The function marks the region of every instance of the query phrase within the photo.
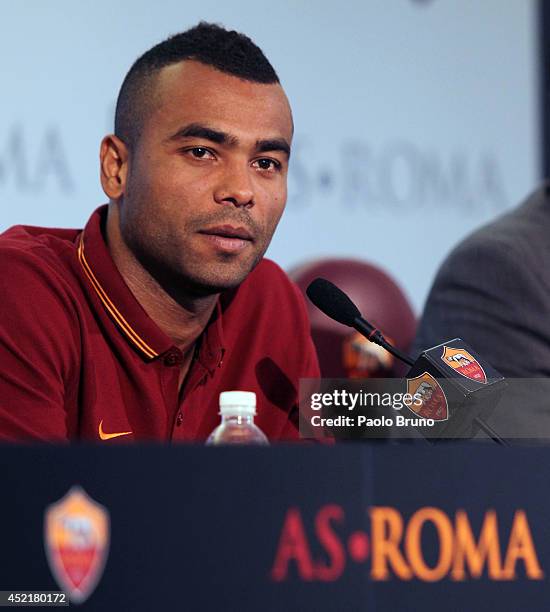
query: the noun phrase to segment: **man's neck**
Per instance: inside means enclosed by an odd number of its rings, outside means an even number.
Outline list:
[[[214,310],[218,298],[217,294],[203,297],[189,296],[183,296],[177,301],[163,289],[160,283],[156,281],[138,261],[125,243],[120,233],[117,205],[111,204],[109,208],[106,229],[106,237],[108,248],[117,268],[136,299],[151,318],[159,327],[185,354],[191,352],[198,338],[204,330]]]

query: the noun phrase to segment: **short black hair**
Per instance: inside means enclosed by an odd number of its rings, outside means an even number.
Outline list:
[[[254,44],[250,38],[235,31],[230,31],[219,25],[201,21],[197,26],[172,36],[153,47],[136,60],[126,75],[118,95],[115,114],[115,134],[130,146],[137,141],[147,112],[147,103],[153,96],[153,76],[164,67],[185,60],[194,60],[249,81],[268,84],[279,83],[277,74],[259,47]]]

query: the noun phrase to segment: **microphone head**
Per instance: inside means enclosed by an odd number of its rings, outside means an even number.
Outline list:
[[[317,278],[310,283],[306,290],[306,294],[313,304],[329,317],[345,325],[352,327],[354,326],[355,319],[361,317],[360,311],[347,295],[335,285],[329,281],[323,278]]]

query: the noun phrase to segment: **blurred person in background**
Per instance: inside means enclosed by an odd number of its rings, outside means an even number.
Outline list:
[[[478,230],[461,242],[450,254],[441,266],[428,296],[414,345],[416,353],[458,336],[478,351],[505,377],[529,378],[550,376],[550,216],[550,194],[548,185],[544,185],[518,207]]]

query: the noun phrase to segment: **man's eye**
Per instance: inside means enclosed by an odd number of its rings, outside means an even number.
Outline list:
[[[259,169],[267,171],[276,171],[281,168],[281,164],[277,161],[267,158],[262,158],[254,162]]]
[[[207,149],[202,147],[194,147],[190,149],[185,150],[189,153],[195,158],[198,159],[213,158],[213,156],[211,152]]]

